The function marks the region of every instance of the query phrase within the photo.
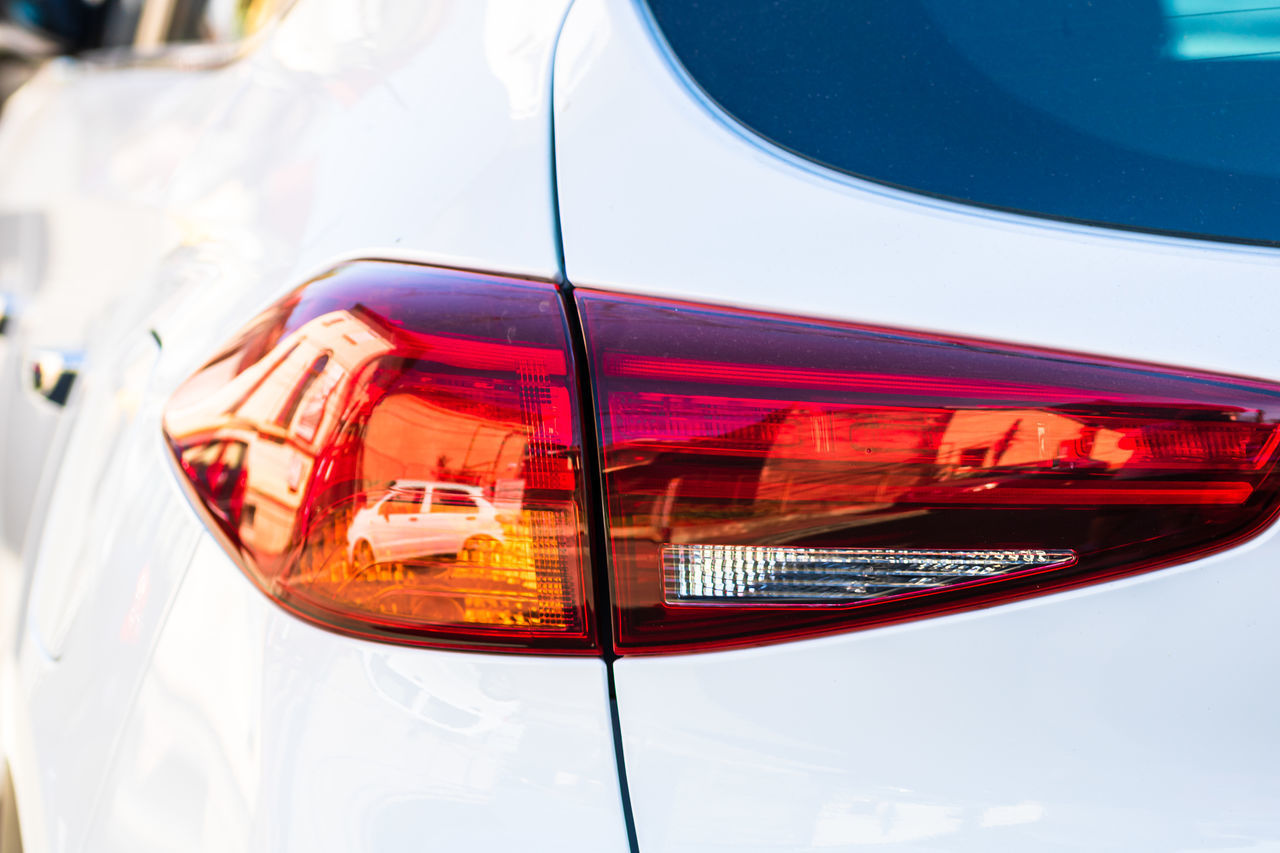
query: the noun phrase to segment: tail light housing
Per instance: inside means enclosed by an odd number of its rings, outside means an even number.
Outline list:
[[[1280,388],[1253,381],[1029,349],[579,290],[576,297],[586,334],[597,412],[617,650],[625,654],[716,648],[827,633],[997,602],[1189,560],[1255,533],[1274,516]]]
[[[164,415],[164,432],[185,485],[230,554],[264,593],[305,620],[351,635],[426,646],[548,653],[653,653],[714,649],[818,635],[992,604],[1165,566],[1227,547],[1265,527],[1279,505],[1280,387],[1256,381],[989,343],[584,290],[565,297],[551,284],[408,264],[350,263],[297,289],[256,318],[175,393]],[[593,576],[587,533],[592,512],[605,536]],[[596,588],[613,635],[597,624]],[[575,363],[575,336],[587,363]]]
[[[553,285],[401,264],[365,262],[347,265],[298,289],[263,313],[177,391],[164,414],[164,431],[187,486],[228,549],[255,583],[282,606],[320,625],[354,635],[422,645],[583,653],[595,648],[586,557],[582,465],[575,369],[563,308]]]

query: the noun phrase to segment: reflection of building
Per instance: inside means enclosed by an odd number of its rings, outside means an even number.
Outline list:
[[[937,463],[950,469],[943,476],[977,472],[997,467],[1046,468],[1060,462],[1082,465],[1091,461],[1109,468],[1118,468],[1133,456],[1133,450],[1122,446],[1123,433],[1115,430],[1087,426],[1078,419],[1038,409],[994,410],[957,410],[950,418],[938,449]]]
[[[1160,0],[1166,31],[1165,56],[1178,60],[1202,61],[1207,60],[1274,61],[1280,58],[1280,7],[1251,0]]]
[[[527,443],[525,427],[517,420],[503,424],[470,411],[451,408],[417,395],[401,394],[387,397],[371,414],[366,433],[367,448],[364,457],[363,479],[371,483],[388,483],[414,476],[483,487],[488,498],[500,498],[510,506],[519,506],[522,490],[521,470]]]
[[[565,374],[552,381],[541,361],[548,351],[526,345],[482,342],[410,332],[361,307],[330,311],[285,334],[288,319],[299,306],[295,300],[260,320],[175,394],[164,424],[186,473],[228,534],[250,554],[261,573],[323,600],[350,602],[386,614],[431,622],[553,626],[564,619],[570,590],[564,573],[571,554],[560,543],[580,530],[573,507],[576,476],[569,452],[574,434]]]
[[[370,363],[392,350],[390,341],[349,310],[323,315],[282,340],[236,376],[226,376],[238,367],[233,357],[217,360],[201,374],[217,390],[200,394],[205,382],[191,395],[199,401],[190,407],[173,406],[165,423],[171,437],[179,446],[184,464],[207,457],[210,432],[217,435],[214,444],[242,446],[236,455],[247,473],[233,506],[227,506],[226,523],[235,528],[244,545],[272,556],[284,553],[295,536],[294,524],[321,449],[329,444],[340,427],[341,405],[328,406],[331,397],[339,400],[350,391],[351,380]]]
[[[620,392],[610,395],[612,442],[625,445],[625,452],[610,451],[611,492],[626,508],[626,526],[614,525],[613,536],[671,542],[805,541],[814,536],[868,536],[872,528],[940,507],[1019,505],[1034,478],[1065,474],[1105,476],[1158,455],[1165,467],[1211,458],[1249,458],[1253,432],[1224,419],[1218,426],[1199,421],[1194,436],[1167,422],[1138,422],[1120,412],[1085,419],[1045,407],[944,408],[678,396],[643,392]],[[1051,491],[1058,480],[1035,481]],[[1222,419],[1225,413],[1206,410],[1204,416]]]
[[[865,406],[762,400],[706,400],[652,393],[614,393],[609,402],[615,441],[626,440],[632,464],[615,468],[612,490],[634,509],[628,515],[632,527],[612,534],[672,541],[732,541],[786,534],[794,537],[855,524],[865,515],[886,512],[902,494],[935,476],[937,447],[951,413],[933,409],[873,409]]]
[[[296,534],[292,527],[323,448],[333,445],[352,410],[363,409],[359,470],[348,472],[361,484],[350,496],[352,513],[378,499],[394,482],[423,477],[480,489],[487,500],[517,511],[522,499],[530,427],[523,411],[494,400],[476,399],[471,377],[433,374],[428,382],[400,372],[397,365],[379,363],[395,348],[389,336],[360,314],[345,310],[324,314],[283,338],[238,375],[225,376],[238,366],[231,357],[210,365],[206,372],[222,375],[219,388],[188,407],[175,406],[166,422],[171,435],[182,447],[184,463],[202,467],[219,482],[213,492],[226,498],[226,523],[236,527],[244,544],[270,554],[282,554]],[[360,379],[362,400],[347,400]],[[247,480],[231,471],[248,470]]]

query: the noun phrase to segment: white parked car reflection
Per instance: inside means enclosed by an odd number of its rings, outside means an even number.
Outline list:
[[[390,490],[375,503],[357,512],[350,525],[348,536],[349,558],[353,565],[363,567],[379,563],[411,561],[426,558],[453,557],[484,540],[503,542],[504,534],[494,506],[478,487],[452,483],[400,480],[391,484]]]

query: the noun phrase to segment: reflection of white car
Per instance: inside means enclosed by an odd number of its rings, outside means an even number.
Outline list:
[[[481,488],[459,484],[401,480],[392,484],[391,490],[374,504],[356,513],[348,532],[349,556],[354,566],[363,567],[375,563],[405,561],[428,556],[455,555],[464,550],[469,542],[483,539],[502,541],[503,533],[495,507],[483,496]]]

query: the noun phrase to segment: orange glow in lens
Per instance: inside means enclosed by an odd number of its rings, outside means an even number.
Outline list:
[[[272,597],[302,617],[346,633],[427,645],[571,652],[595,648],[590,617],[574,372],[562,307],[553,286],[402,264],[356,263],[313,281],[268,309],[177,391],[165,413],[164,430],[189,487],[249,576]]]

